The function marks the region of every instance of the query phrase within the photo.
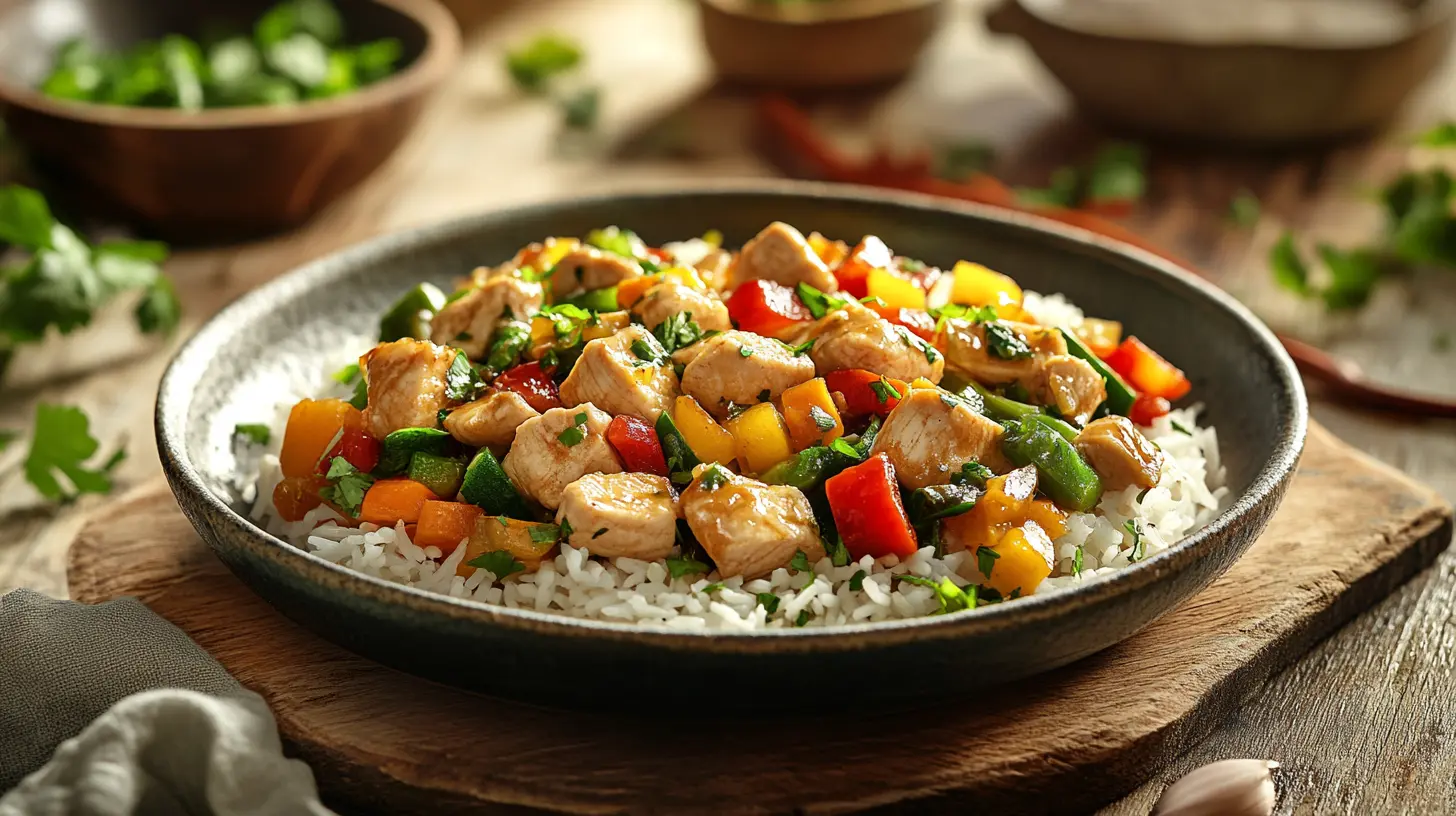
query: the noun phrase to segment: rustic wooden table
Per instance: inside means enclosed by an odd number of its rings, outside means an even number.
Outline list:
[[[678,0],[475,0],[461,3],[476,17],[464,62],[399,155],[357,193],[299,232],[246,246],[179,250],[168,266],[187,309],[182,335],[245,291],[305,260],[373,235],[514,203],[639,183],[778,174],[752,148],[752,96],[715,86],[698,42],[692,5]],[[1105,812],[1146,814],[1166,782],[1207,761],[1234,756],[1271,757],[1284,763],[1280,813],[1438,812],[1456,807],[1456,712],[1446,702],[1456,690],[1456,552],[1451,554],[1269,682],[1224,726],[1183,757],[1169,757],[1160,775]],[[1397,136],[1456,111],[1456,70],[1446,70],[1427,87],[1406,120],[1384,139],[1283,156],[1214,156],[1173,145],[1153,144],[1150,195],[1129,222],[1152,239],[1192,260],[1276,325],[1315,336],[1383,378],[1448,393],[1456,391],[1456,354],[1444,332],[1456,328],[1456,276],[1432,272],[1384,289],[1362,316],[1332,320],[1274,290],[1262,258],[1285,225],[1337,242],[1356,241],[1378,228],[1380,213],[1360,193],[1405,163],[1437,160],[1410,149]],[[1018,44],[988,38],[977,22],[982,0],[962,0],[911,81],[872,98],[821,102],[813,114],[850,147],[876,137],[901,146],[979,138],[998,148],[996,172],[1014,183],[1043,184],[1050,168],[1085,155],[1104,135],[1074,117],[1059,90]],[[158,477],[151,426],[154,389],[172,349],[135,339],[120,308],[83,333],[22,354],[0,396],[0,427],[25,427],[38,401],[73,403],[87,408],[103,446],[127,445],[130,456],[118,473],[122,487]],[[65,550],[86,513],[106,513],[102,496],[57,509],[40,505],[19,472],[23,443],[0,455],[0,519],[13,533],[0,542],[0,592],[23,585],[64,597]],[[564,142],[557,138],[557,113],[549,103],[517,96],[499,70],[501,49],[546,28],[580,37],[590,55],[586,73],[605,88],[602,124],[591,138]],[[1341,437],[1456,499],[1456,423],[1414,421],[1353,411],[1315,399],[1314,416]],[[1253,229],[1234,228],[1224,219],[1229,200],[1243,188],[1263,201],[1263,218]]]

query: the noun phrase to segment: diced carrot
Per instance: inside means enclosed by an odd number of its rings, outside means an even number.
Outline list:
[[[476,521],[484,512],[479,506],[457,502],[426,500],[420,511],[417,534],[411,539],[417,546],[424,547],[435,546],[448,556],[458,545],[472,534]]]
[[[418,523],[425,502],[439,498],[423,484],[407,479],[395,478],[375,482],[365,494],[360,513],[360,521],[385,526],[392,526],[402,520],[408,523]]]
[[[303,399],[292,408],[285,431],[280,456],[280,466],[285,477],[303,477],[313,474],[320,459],[345,428],[364,429],[363,414],[346,401],[336,399],[320,400]]]

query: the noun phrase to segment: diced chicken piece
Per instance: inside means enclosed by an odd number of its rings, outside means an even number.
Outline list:
[[[1163,461],[1163,453],[1125,417],[1113,415],[1101,418],[1092,422],[1078,434],[1075,446],[1101,478],[1106,489],[1110,491],[1121,490],[1133,485],[1143,489],[1154,487],[1160,480]]]
[[[886,453],[895,468],[898,479],[904,486],[913,489],[949,483],[967,462],[978,462],[1000,473],[1010,468],[1000,446],[1003,429],[995,422],[975,412],[962,401],[938,389],[912,389],[889,414],[875,439],[870,454]]]
[[[507,276],[522,277],[522,270],[529,268],[537,273],[545,272],[561,257],[580,246],[580,241],[575,238],[562,238],[548,237],[542,242],[534,242],[520,249],[513,258],[495,267],[480,267],[473,271],[471,278],[478,287],[494,277]]]
[[[680,392],[678,380],[660,343],[644,327],[632,325],[610,336],[589,341],[571,372],[560,385],[560,397],[567,407],[590,402],[612,415],[630,415],[653,423],[662,411],[668,410]]]
[[[508,276],[489,278],[480,287],[445,305],[436,315],[432,323],[431,338],[437,345],[450,345],[461,349],[472,359],[482,358],[488,349],[496,330],[504,320],[527,320],[543,305],[542,285]]]
[[[639,261],[592,247],[582,247],[568,253],[556,263],[549,279],[554,300],[559,301],[577,293],[614,286],[625,280],[643,275],[643,270]]]
[[[799,489],[785,486],[772,486],[734,474],[721,466],[714,465],[701,468],[681,498],[682,513],[695,537],[715,563],[722,577],[742,576],[749,581],[790,563],[797,551],[803,551],[811,564],[822,558],[825,552],[809,501]]]
[[[436,428],[439,411],[453,404],[447,395],[447,375],[457,353],[454,349],[440,347],[428,342],[407,338],[379,345],[361,357],[359,363],[367,384],[368,405],[363,412],[369,433],[380,440],[395,430],[417,427]]]
[[[661,323],[679,313],[687,313],[702,331],[712,330],[725,331],[733,329],[726,305],[714,294],[674,282],[666,282],[653,286],[633,305],[632,314],[639,318],[642,324],[650,329],[654,329]]]
[[[589,403],[571,408],[554,408],[521,424],[517,430],[515,441],[501,463],[507,476],[520,492],[552,511],[559,507],[566,487],[588,473],[619,473],[623,466],[605,437],[611,416]]]
[[[444,420],[444,429],[460,442],[471,447],[488,447],[494,450],[503,450],[509,447],[514,440],[518,427],[527,420],[540,415],[520,395],[512,391],[496,390],[477,400],[454,409]]]
[[[768,280],[792,287],[801,282],[827,292],[838,290],[837,280],[800,232],[790,225],[780,222],[773,222],[743,247],[734,267],[733,277],[737,284],[756,279]]]
[[[748,332],[728,331],[694,345],[702,347],[686,367],[682,379],[683,390],[695,398],[707,410],[720,418],[728,417],[730,403],[741,406],[778,399],[784,390],[814,378],[814,364],[809,358],[796,355],[780,341]]]
[[[679,349],[672,354],[672,361],[677,365],[685,367],[695,359],[705,349],[705,343],[701,341]]]
[[[692,265],[704,282],[714,289],[720,291],[726,289],[730,284],[729,270],[734,260],[734,256],[731,252],[721,249],[712,249]]]
[[[941,380],[945,366],[944,356],[928,343],[904,327],[894,324],[856,302],[851,302],[842,309],[835,310],[821,319],[810,335],[816,339],[809,353],[819,374],[848,369],[863,369],[908,382],[922,377],[936,384]]]
[[[1057,329],[1011,321],[999,321],[1029,346],[1032,355],[1015,359],[1004,359],[993,352],[987,341],[985,324],[959,319],[950,319],[936,339],[944,352],[947,366],[965,373],[982,383],[995,384],[1029,380],[1036,376],[1040,365],[1039,358],[1067,354],[1066,341]]]
[[[676,542],[677,498],[668,480],[660,476],[632,472],[589,474],[566,486],[556,517],[557,524],[568,523],[572,532],[567,542],[573,546],[586,549],[593,555],[610,558],[627,557],[650,561],[667,558]]]
[[[1096,409],[1105,401],[1107,394],[1104,378],[1086,361],[1070,355],[1053,355],[1041,361],[1040,370],[1028,387],[1035,401],[1040,404],[1054,406],[1061,415],[1080,426],[1086,424]]]

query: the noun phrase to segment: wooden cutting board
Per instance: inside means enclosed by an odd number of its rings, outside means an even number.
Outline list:
[[[715,719],[712,677],[683,677],[683,695],[654,709],[572,713],[510,703],[431,683],[370,663],[293,625],[234,579],[195,535],[164,485],[152,485],[111,506],[81,532],[70,554],[71,597],[90,604],[132,594],[188,633],[243,682],[269,700],[292,752],[312,764],[326,798],[338,806],[385,812],[461,812],[531,806],[574,812],[848,812],[888,804],[914,805],[921,812],[1083,812],[1114,799],[1156,774],[1160,764],[1200,739],[1273,672],[1428,564],[1452,539],[1452,509],[1432,491],[1358,453],[1315,426],[1296,480],[1267,532],[1229,573],[1195,598],[1131,640],[1064,669],[1002,687],[962,695],[948,676],[943,699],[890,711],[866,710],[833,694],[833,678],[825,678],[823,698],[804,701],[802,717]]]

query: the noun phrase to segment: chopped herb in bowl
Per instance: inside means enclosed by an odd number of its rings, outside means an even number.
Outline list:
[[[342,16],[329,0],[286,0],[263,13],[251,30],[199,41],[178,33],[139,43],[121,52],[103,52],[84,40],[73,40],[59,49],[52,71],[39,87],[44,94],[57,99],[133,107],[174,108],[186,110],[284,104],[346,95],[395,73],[403,54],[401,43],[393,37],[355,44],[347,43]]]

